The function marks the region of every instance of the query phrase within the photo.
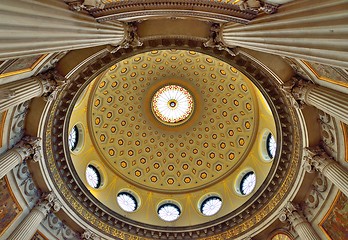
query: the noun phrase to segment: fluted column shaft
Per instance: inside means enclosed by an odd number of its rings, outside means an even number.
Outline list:
[[[294,226],[295,231],[299,234],[301,240],[320,240],[320,239],[317,234],[312,227],[308,221],[304,221]]]
[[[9,150],[0,156],[0,179],[2,178],[10,171],[19,164],[25,159],[31,157],[36,161],[38,161],[40,157],[40,153],[39,152],[40,148],[39,144],[39,140],[38,138],[28,137],[24,137],[15,147]]]
[[[35,233],[42,220],[46,217],[48,213],[52,210],[56,212],[60,210],[61,204],[53,193],[44,194],[43,198],[39,200],[39,202],[30,212],[14,231],[12,233],[7,240],[30,240]]]
[[[37,230],[37,229],[41,222],[46,216],[47,213],[43,212],[40,208],[40,206],[36,206],[26,217],[9,237],[8,240],[30,240]]]
[[[49,96],[53,92],[57,92],[60,88],[62,86],[68,81],[56,71],[48,71],[43,74],[36,76],[5,84],[0,85],[0,112],[29,100],[36,97],[45,96]]]
[[[0,25],[0,60],[61,51],[84,48],[109,44],[117,45],[123,40],[124,34],[124,28],[122,23],[107,23],[103,24],[99,23],[92,17],[81,12],[75,12],[70,10],[68,5],[62,1],[46,0],[34,0],[36,1],[20,0],[15,1],[9,0],[2,0],[1,5],[0,16],[1,20]]]
[[[29,78],[10,83],[2,85],[0,85],[0,92],[6,92],[9,94],[0,94],[0,112],[24,102],[29,100],[35,97],[39,97],[44,93],[44,89],[41,81],[42,81],[40,77],[37,76]]]
[[[315,170],[320,172],[328,179],[344,194],[348,197],[348,170],[342,166],[325,153],[325,151],[319,147],[314,147],[310,148],[306,148],[305,151],[306,155],[304,158],[304,167],[309,173]]]
[[[336,162],[332,160],[331,160],[330,164],[327,165],[322,171],[323,175],[327,177],[335,186],[339,188],[341,192],[348,196],[348,171]]]
[[[288,95],[293,102],[298,106],[300,106],[304,104],[308,105],[313,106],[334,117],[347,124],[348,124],[348,94],[337,91],[323,86],[317,85],[307,81],[300,79],[293,78],[292,81],[287,82],[283,85],[283,89]]]
[[[1,156],[0,157],[0,179],[2,178],[10,171],[16,166],[21,163],[24,159],[18,152],[19,149],[17,147],[6,152]]]
[[[348,8],[348,2],[343,0],[334,0],[330,1],[320,0],[314,1],[307,0],[305,1],[297,1],[279,9],[279,12],[268,16],[257,18],[247,25],[242,26],[235,23],[229,23],[224,26],[221,33],[223,42],[229,47],[233,47],[238,46],[277,55],[303,59],[329,65],[346,68],[348,67],[348,42],[346,41],[348,34],[348,16],[346,12]]]
[[[305,217],[301,214],[301,210],[298,205],[288,202],[286,206],[282,209],[279,215],[279,217],[280,221],[284,222],[288,222],[292,225],[299,236],[301,240],[321,240],[320,238]]]
[[[308,90],[305,95],[304,102],[309,105],[313,106],[334,117],[348,124],[348,96],[347,94],[330,89],[329,88],[317,85],[311,85],[307,86]]]

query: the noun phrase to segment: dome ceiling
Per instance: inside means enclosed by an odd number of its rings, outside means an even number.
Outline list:
[[[111,68],[105,75],[95,82],[91,95],[88,114],[91,118],[89,128],[93,135],[92,139],[96,147],[101,154],[105,162],[115,173],[131,183],[150,190],[173,192],[191,191],[214,183],[229,174],[247,154],[253,139],[258,120],[256,113],[258,108],[253,86],[234,68],[216,59],[195,52],[173,51],[153,51],[125,60]],[[155,117],[152,103],[154,95],[158,89],[172,84],[176,84],[188,90],[192,95],[194,108],[192,116],[182,124],[176,126],[166,123]]]
[[[92,63],[82,67],[71,79],[51,105],[51,113],[47,119],[45,127],[45,162],[50,177],[56,186],[55,191],[66,203],[67,213],[79,218],[81,223],[106,236],[123,238],[141,236],[145,238],[192,239],[210,236],[219,236],[225,239],[240,235],[269,219],[290,188],[298,168],[298,152],[290,153],[293,146],[299,144],[298,129],[293,127],[297,119],[283,93],[275,85],[275,80],[261,67],[243,55],[232,57],[224,52],[215,52],[198,48],[202,53],[184,50],[154,50],[152,45],[145,49],[135,49],[129,52],[121,50],[115,54],[105,53]],[[174,85],[180,87],[191,95],[193,104],[191,114],[175,123],[163,121],[155,116],[153,100],[159,90]],[[234,151],[234,160],[229,160],[229,153],[219,157],[225,144],[225,150]],[[106,146],[113,147],[117,159],[112,159]],[[157,183],[151,182],[152,175],[157,175]],[[230,137],[226,124],[234,130]],[[274,150],[270,145],[271,141],[279,146]],[[196,155],[203,161],[189,160]],[[170,160],[169,153],[175,154],[175,160]],[[127,165],[123,171],[122,162],[127,160]],[[147,153],[145,149],[151,145],[153,149]],[[107,102],[110,95],[114,99],[112,103]],[[123,139],[125,145],[119,145],[119,139]],[[276,108],[282,104],[289,107]],[[185,177],[189,177],[191,181],[185,182]],[[211,175],[210,181],[203,180]],[[167,100],[169,108],[172,99]],[[141,159],[145,154],[146,162]],[[99,97],[100,105],[96,104]],[[146,137],[141,136],[146,131]]]
[[[71,151],[71,155],[75,169],[81,180],[92,194],[102,203],[110,209],[132,220],[157,226],[182,226],[203,224],[223,216],[235,210],[247,201],[262,184],[272,166],[272,159],[263,157],[267,152],[265,137],[268,133],[276,136],[275,122],[269,107],[262,95],[250,80],[230,65],[220,60],[198,52],[179,50],[162,50],[143,53],[126,59],[111,67],[92,82],[76,104],[70,119],[70,129],[79,128],[80,141],[77,148]],[[192,105],[191,113],[178,122],[165,121],[156,116],[154,102],[160,92],[174,89],[179,90]],[[181,215],[174,221],[164,221],[162,217],[157,216],[157,209],[166,203],[170,203],[173,211]],[[176,92],[173,96],[165,91],[167,108],[175,100],[174,108],[180,106],[180,99],[184,98]],[[116,196],[127,196],[128,202],[117,203]],[[86,169],[100,172],[86,175]],[[125,211],[129,206],[133,206],[133,212]],[[206,212],[215,212],[205,217],[202,209]],[[243,180],[245,191],[239,188]],[[100,183],[96,181],[100,174]],[[99,184],[101,188],[94,188]]]

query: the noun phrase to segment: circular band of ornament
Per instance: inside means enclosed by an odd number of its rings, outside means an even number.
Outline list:
[[[194,102],[192,97],[190,93],[184,88],[180,86],[176,85],[169,85],[161,88],[156,92],[152,100],[152,110],[156,118],[163,123],[168,124],[181,124],[188,120],[193,111],[194,106]]]

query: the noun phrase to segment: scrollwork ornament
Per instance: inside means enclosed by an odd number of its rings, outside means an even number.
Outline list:
[[[219,50],[224,50],[230,54],[232,56],[236,56],[237,53],[235,49],[231,49],[229,48],[223,43],[222,38],[220,32],[221,28],[220,24],[215,23],[213,24],[212,25],[210,31],[210,35],[207,41],[203,43],[204,47],[216,48]]]
[[[36,208],[40,211],[45,215],[46,215],[52,211],[53,209],[53,212],[58,212],[62,206],[61,202],[57,199],[56,195],[52,192],[48,193],[44,193],[38,203]]]
[[[291,202],[288,202],[285,207],[281,210],[279,215],[278,216],[279,220],[283,222],[287,222],[287,221],[293,226],[295,226],[304,221],[305,221],[305,217],[300,214],[301,210],[298,204],[295,204]]]
[[[38,137],[24,136],[21,141],[17,144],[17,151],[21,156],[23,160],[28,158],[30,157],[36,162],[38,162],[41,158],[41,152],[40,154],[41,146],[41,138]]]
[[[92,232],[88,229],[86,229],[84,233],[83,232],[81,236],[83,240],[100,240],[101,238],[94,233]]]
[[[68,84],[69,80],[67,79],[56,71],[48,71],[45,73],[43,73],[38,76],[42,79],[43,90],[44,88],[43,95],[46,101],[52,101],[56,99],[60,91]]]
[[[84,10],[90,11],[96,9],[103,9],[105,5],[101,0],[65,0],[65,1],[69,6],[71,11],[79,11],[77,12]]]
[[[324,150],[319,147],[308,147],[304,149],[304,151],[306,155],[304,158],[304,164],[305,170],[309,169],[310,168],[306,166],[309,165],[312,167],[311,171],[316,170],[322,172],[324,168],[332,162],[332,158],[328,156]]]
[[[115,53],[121,49],[127,49],[131,47],[133,48],[142,46],[143,44],[143,43],[137,33],[137,26],[135,22],[131,22],[126,25],[125,26],[125,32],[126,32],[124,40],[122,41],[120,45],[119,45],[111,51],[111,53]]]
[[[235,4],[238,4],[240,9],[244,11],[247,10],[258,12],[264,12],[267,14],[272,14],[278,11],[278,5],[274,5],[269,3],[258,0],[242,0],[240,1],[239,1]]]
[[[298,77],[294,77],[290,80],[282,84],[281,88],[291,102],[293,106],[293,107],[301,109],[305,107],[306,105],[306,97],[308,92],[311,88],[315,86],[315,85],[308,81],[302,79],[297,76]]]

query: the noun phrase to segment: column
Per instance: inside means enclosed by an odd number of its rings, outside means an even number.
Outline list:
[[[60,210],[61,206],[60,202],[58,201],[54,195],[54,194],[51,193],[47,195],[41,200],[39,202],[30,212],[14,231],[12,233],[8,239],[9,240],[30,240],[37,230],[37,229],[41,222],[47,215],[51,210],[52,209],[56,212]]]
[[[299,236],[300,240],[321,240],[320,238],[307,220],[301,213],[301,211],[298,206],[290,202],[288,202],[286,206],[282,209],[280,215],[279,213],[279,218],[281,222],[289,222],[292,226]]]
[[[99,46],[108,44],[117,45],[123,40],[124,34],[123,24],[118,22],[106,23],[99,23],[91,16],[82,12],[75,12],[70,10],[68,5],[62,1],[50,0],[37,0],[33,1],[25,0],[1,0],[0,21],[0,60],[41,54],[55,52]]]
[[[295,101],[296,100],[298,105],[306,104],[317,108],[321,110],[347,124],[348,124],[348,95],[344,93],[325,87],[319,85],[313,84],[310,82],[302,80],[296,80],[287,82],[283,85],[283,89],[292,95]]]
[[[327,155],[323,149],[319,147],[311,147],[309,148],[305,148],[304,151],[306,155],[304,158],[304,167],[306,171],[311,172],[315,171],[315,170],[320,172],[328,179],[344,194],[348,197],[348,170],[342,166],[331,157]]]
[[[55,90],[58,84],[56,79],[60,78],[60,82],[63,77],[59,76],[56,72],[48,72],[47,73],[32,77],[13,82],[1,85],[0,86],[0,112],[36,97],[41,97],[39,96],[47,95]]]
[[[332,1],[320,0],[314,1],[308,0],[303,1],[295,1],[279,8],[277,13],[270,15],[264,15],[251,21],[248,25],[243,25],[235,23],[227,23],[223,28],[221,33],[223,41],[227,47],[233,47],[238,46],[262,52],[283,56],[302,59],[343,68],[348,68],[348,42],[346,39],[348,24],[348,16],[346,10],[348,7],[348,1],[342,0],[330,0]]]
[[[0,179],[2,178],[10,171],[24,160],[30,157],[32,157],[34,161],[38,161],[41,157],[40,152],[40,139],[38,138],[33,137],[25,136],[22,140],[11,149],[6,152],[0,156]]]

